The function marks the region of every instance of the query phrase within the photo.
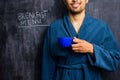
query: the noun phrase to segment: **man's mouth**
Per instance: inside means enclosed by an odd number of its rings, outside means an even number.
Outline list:
[[[80,3],[74,3],[73,2],[72,7],[75,8],[79,7]]]

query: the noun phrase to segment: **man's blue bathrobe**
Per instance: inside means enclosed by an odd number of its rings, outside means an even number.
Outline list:
[[[120,51],[117,44],[115,39],[112,33],[107,24],[101,21],[91,17],[87,14],[86,13],[85,18],[81,27],[78,33],[77,34],[72,24],[68,15],[67,13],[63,18],[56,21],[52,23],[48,29],[47,35],[45,36],[43,52],[42,71],[42,80],[102,80],[101,74],[101,70],[103,69],[108,71],[112,71],[115,70],[118,65],[118,63],[120,59]],[[70,49],[72,48],[63,48],[59,45],[58,40],[59,37],[77,37],[77,38],[85,40],[93,44],[94,48],[94,59],[89,53],[85,54],[79,53],[75,53]]]

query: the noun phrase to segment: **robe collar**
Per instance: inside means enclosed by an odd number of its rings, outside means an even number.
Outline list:
[[[76,37],[81,38],[84,34],[85,31],[84,31],[89,23],[91,22],[90,16],[86,13],[85,12],[85,17],[81,26],[78,32],[79,33],[76,33],[75,28],[74,28],[72,23],[67,13],[66,15],[65,13],[64,17],[63,21],[64,19],[64,25],[66,26],[64,26],[66,30],[67,34],[68,32],[69,37]]]

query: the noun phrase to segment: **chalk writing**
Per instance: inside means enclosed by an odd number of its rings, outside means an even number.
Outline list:
[[[19,12],[17,15],[19,26],[29,26],[42,25],[46,23],[47,14],[48,10],[44,10],[40,12],[39,11],[29,12]]]

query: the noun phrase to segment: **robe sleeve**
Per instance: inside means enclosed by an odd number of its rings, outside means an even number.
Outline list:
[[[93,66],[97,66],[95,67],[101,68],[108,71],[112,71],[116,69],[118,66],[120,59],[120,50],[116,41],[110,29],[108,28],[110,27],[106,27],[105,32],[106,33],[102,36],[106,36],[104,37],[104,41],[102,45],[98,45],[93,43],[94,49],[94,58],[93,58],[89,55],[88,54],[88,58],[90,62],[90,64]]]
[[[50,30],[48,27],[48,31],[46,37],[45,35],[44,44],[43,50],[42,63],[42,80],[52,80],[55,69],[56,64],[55,63],[53,56],[51,55],[50,46]]]

